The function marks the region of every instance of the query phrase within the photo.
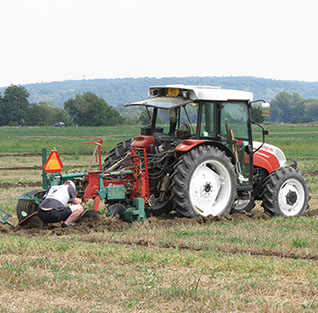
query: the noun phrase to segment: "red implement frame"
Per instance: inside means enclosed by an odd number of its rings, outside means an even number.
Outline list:
[[[101,199],[102,201],[100,194],[98,193],[101,189],[100,182],[100,175],[102,174],[106,175],[102,178],[103,184],[102,188],[124,185],[126,190],[126,198],[130,200],[137,198],[143,198],[146,205],[146,200],[148,200],[150,196],[148,171],[147,156],[146,148],[134,147],[127,153],[131,161],[126,169],[124,166],[118,173],[122,172],[123,174],[127,169],[133,172],[126,175],[117,175],[122,178],[112,179],[111,173],[104,171],[90,171],[85,177],[85,181],[82,187],[82,191],[84,191],[83,201],[85,202],[91,199],[95,200],[93,209],[98,210]],[[137,152],[139,151],[143,155],[144,163],[144,170],[141,169],[141,156]],[[95,143],[96,145],[96,137],[94,142],[84,143],[89,144]],[[101,153],[99,153],[99,161],[101,161]],[[97,141],[99,145],[101,141]]]
[[[95,153],[97,146],[98,148],[98,155],[99,161],[97,158],[97,154],[96,157],[96,162],[100,164],[99,165],[100,169],[102,165],[101,150],[103,147],[101,146],[102,142],[102,141],[101,137],[95,137],[93,142],[85,142],[82,144],[95,144],[96,146],[94,153],[95,155],[96,151]]]

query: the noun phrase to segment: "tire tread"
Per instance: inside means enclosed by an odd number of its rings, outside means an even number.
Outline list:
[[[302,208],[296,216],[301,216],[305,214],[309,207],[308,203],[310,199],[309,190],[310,190],[308,186],[307,181],[300,172],[296,169],[291,167],[286,166],[277,169],[271,173],[271,174],[267,179],[264,185],[264,192],[262,196],[263,200],[261,204],[267,212],[274,216],[285,216],[281,211],[278,206],[278,193],[279,189],[287,178],[297,178],[302,184],[304,188],[305,195],[305,199],[304,204]]]

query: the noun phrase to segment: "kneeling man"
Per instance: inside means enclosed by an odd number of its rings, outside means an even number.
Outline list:
[[[74,182],[69,180],[64,183],[64,185],[56,186],[52,186],[49,191],[46,197],[39,206],[38,213],[39,218],[45,223],[63,222],[62,227],[69,227],[71,223],[76,221],[79,217],[83,211],[82,203],[81,199],[77,198],[75,186]],[[66,205],[71,198],[73,205],[68,206]]]

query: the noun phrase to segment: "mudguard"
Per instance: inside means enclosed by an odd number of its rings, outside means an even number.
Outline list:
[[[206,141],[204,140],[194,140],[188,139],[190,140],[185,140],[174,149],[177,151],[182,152],[186,152],[190,150],[196,146]]]

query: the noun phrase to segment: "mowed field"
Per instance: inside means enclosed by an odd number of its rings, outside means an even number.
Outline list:
[[[209,218],[183,219],[170,215],[157,218],[149,218],[143,223],[130,224],[103,216],[81,222],[72,228],[64,230],[58,227],[46,230],[40,228],[22,229],[16,226],[15,210],[18,196],[29,190],[41,188],[41,148],[46,147],[49,151],[55,147],[59,152],[65,169],[86,170],[94,146],[81,144],[102,135],[104,155],[118,142],[139,134],[139,127],[85,128],[78,127],[62,128],[43,127],[23,128],[0,128],[0,208],[12,214],[14,227],[0,223],[0,312],[318,312],[318,124],[304,125],[276,125],[270,124],[265,126],[272,132],[266,142],[279,146],[285,153],[290,164],[292,159],[298,160],[298,168],[306,177],[311,190],[310,209],[304,218],[271,218],[263,212],[260,204],[249,214],[242,213],[222,218]],[[259,129],[255,128],[255,140],[260,140]]]

